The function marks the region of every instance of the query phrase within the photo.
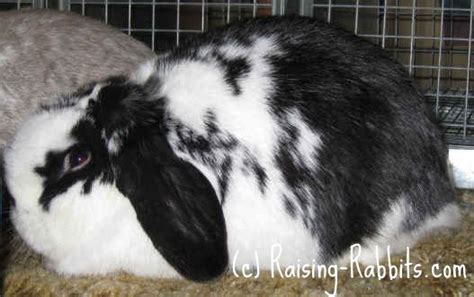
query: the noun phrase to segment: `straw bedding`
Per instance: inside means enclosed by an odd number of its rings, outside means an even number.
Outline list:
[[[334,292],[335,277],[319,278],[287,278],[273,277],[268,273],[263,273],[256,279],[237,278],[231,274],[211,283],[199,284],[181,280],[162,280],[142,278],[122,273],[108,276],[72,277],[64,277],[47,270],[43,267],[39,258],[19,245],[15,247],[16,253],[7,266],[3,293],[7,296],[158,296],[238,296],[242,295],[259,296],[277,295],[282,296],[300,295],[305,296],[325,296],[324,292]],[[463,201],[464,217],[463,222],[458,231],[432,236],[410,250],[411,261],[422,265],[423,273],[421,278],[402,278],[391,280],[387,277],[380,280],[376,277],[369,278],[351,277],[348,271],[340,272],[338,276],[338,296],[365,296],[369,295],[404,296],[474,296],[474,192],[460,192],[459,195]],[[445,265],[464,264],[466,275],[455,278],[435,278],[430,275],[431,265],[438,262],[441,268]],[[399,263],[399,259],[407,259],[404,254],[401,258],[392,256],[392,263]]]

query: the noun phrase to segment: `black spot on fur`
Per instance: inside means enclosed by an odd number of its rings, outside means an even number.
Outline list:
[[[206,138],[201,135],[197,135],[193,130],[181,123],[174,123],[174,129],[179,140],[179,149],[188,153],[195,158],[200,159],[205,162],[213,165],[215,164],[214,157],[211,153],[211,144],[208,138]]]
[[[290,214],[291,217],[295,218],[297,216],[296,209],[295,205],[294,204],[288,197],[285,196],[283,197],[286,211]]]
[[[216,116],[214,112],[210,110],[209,109],[206,113],[205,119],[206,131],[209,137],[210,136],[214,136],[219,133],[220,130],[217,125],[217,121]]]
[[[174,130],[179,140],[179,148],[194,157],[213,167],[218,166],[215,154],[219,149],[225,153],[231,153],[235,148],[239,146],[238,141],[230,135],[223,133],[218,126],[215,114],[211,111],[207,111],[205,120],[206,132],[204,135],[199,135],[191,128],[175,120],[167,124],[173,126],[168,129]]]
[[[281,169],[284,178],[288,186],[292,191],[302,213],[299,214],[301,217],[305,226],[311,230],[315,230],[316,226],[312,223],[310,219],[313,205],[309,202],[315,197],[311,197],[316,193],[312,190],[317,179],[315,175],[314,168],[311,168],[301,159],[305,156],[301,156],[296,146],[301,133],[292,124],[285,123],[284,129],[285,133],[279,138],[279,148],[276,153],[275,160]],[[293,216],[292,212],[296,210],[287,208],[288,213]]]
[[[218,177],[218,180],[220,191],[221,202],[222,206],[225,202],[225,199],[227,192],[229,176],[232,169],[232,159],[228,155],[224,160],[220,166]]]
[[[259,189],[262,194],[264,195],[267,184],[268,178],[267,174],[265,170],[253,155],[248,152],[247,152],[243,161],[242,171],[246,176],[250,177],[255,178],[258,184]]]
[[[214,170],[218,178],[219,189],[219,193],[222,200],[222,204],[225,202],[230,174],[232,170],[233,161],[232,157],[233,151],[239,147],[240,145],[236,139],[230,135],[223,133],[218,126],[216,115],[210,110],[206,112],[204,123],[206,128],[206,133],[202,135],[197,134],[192,128],[188,127],[182,123],[175,121],[170,121],[170,130],[174,130],[179,140],[177,144],[177,149],[190,155],[194,158],[200,161]],[[259,172],[263,179],[263,173]],[[218,154],[222,157],[217,157]]]
[[[239,58],[229,59],[222,56],[221,54],[215,53],[215,56],[217,60],[223,67],[225,71],[225,80],[228,85],[232,87],[234,95],[241,95],[241,88],[238,83],[238,79],[249,73],[251,69],[250,65],[245,58]]]
[[[287,183],[292,189],[299,191],[301,186],[305,184],[306,181],[311,180],[311,176],[313,169],[308,167],[306,163],[301,159],[305,156],[301,156],[296,146],[299,136],[299,132],[293,125],[286,124],[285,133],[279,140],[279,147],[275,158],[277,162],[281,167]],[[305,200],[302,197],[301,200]]]
[[[266,172],[263,168],[259,163],[255,162],[252,167],[257,177],[259,183],[259,187],[261,192],[264,193],[266,185],[268,178]]]

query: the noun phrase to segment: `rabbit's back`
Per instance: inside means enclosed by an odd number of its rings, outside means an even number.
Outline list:
[[[374,243],[380,245],[410,245],[417,236],[440,225],[450,226],[458,217],[454,193],[447,172],[447,152],[442,136],[420,94],[401,66],[395,62],[381,49],[347,32],[310,18],[267,18],[241,22],[216,30],[185,43],[165,60],[160,62],[162,90],[169,103],[171,113],[182,120],[170,134],[175,147],[201,168],[208,167],[208,172],[217,171],[216,187],[220,190],[229,236],[230,250],[243,252],[251,242],[279,239],[282,243],[294,242],[299,235],[300,242],[311,242],[318,248],[309,252],[303,249],[293,251],[296,256],[318,254],[323,261],[339,257],[354,243]],[[177,88],[180,75],[194,73],[193,80]],[[267,216],[268,222],[262,223],[262,213],[273,211],[283,209],[281,216]],[[204,144],[212,149],[198,154],[194,150]],[[297,232],[296,221],[303,228]],[[214,85],[217,91],[207,92]],[[206,68],[214,69],[212,76]],[[229,145],[224,141],[233,140]]]

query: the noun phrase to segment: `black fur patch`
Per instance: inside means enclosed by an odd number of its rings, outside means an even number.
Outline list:
[[[287,211],[290,215],[291,217],[295,218],[297,217],[296,208],[294,204],[289,198],[285,196],[284,198],[283,196],[285,207]]]
[[[247,174],[252,174],[256,177],[260,192],[263,194],[265,193],[266,186],[268,178],[267,174],[265,170],[256,159],[256,158],[251,155],[252,154],[247,153],[245,158],[243,161],[243,167],[244,165],[243,171]]]
[[[251,66],[245,58],[239,58],[229,59],[225,57],[218,53],[213,53],[218,62],[221,64],[225,71],[225,76],[224,78],[227,84],[232,87],[234,95],[241,95],[241,88],[238,83],[238,79],[249,73],[251,70]]]
[[[232,158],[228,156],[227,156],[222,163],[219,169],[218,180],[219,185],[220,189],[221,204],[223,205],[225,203],[225,199],[227,192],[229,176],[232,169]]]
[[[252,169],[257,177],[258,183],[259,183],[259,187],[261,192],[264,193],[265,191],[267,180],[268,178],[265,170],[264,169],[259,163],[255,161],[256,162],[252,162]]]
[[[145,100],[148,95],[141,86],[134,84],[119,76],[109,79],[106,84],[99,92],[97,101],[92,101],[88,111],[94,120],[97,127],[105,132],[105,137],[110,138],[114,132],[120,136],[124,136],[131,130],[138,126],[142,126],[156,124],[156,128],[161,128],[161,123],[163,123],[163,115],[161,107],[163,100],[158,98],[151,101]]]
[[[219,185],[219,191],[222,205],[225,201],[225,197],[227,193],[228,181],[233,164],[232,159],[232,152],[240,146],[235,138],[222,132],[218,125],[216,117],[212,111],[208,111],[205,118],[206,132],[204,135],[199,135],[191,128],[175,120],[168,121],[169,129],[175,132],[179,140],[178,145],[178,150],[185,152],[194,158],[200,161],[204,164],[215,170]],[[224,156],[223,158],[218,158],[217,154]]]
[[[178,158],[172,150],[165,136],[153,127],[144,127],[134,131],[131,139],[127,139],[122,151],[114,162],[120,168],[117,183],[119,190],[129,198],[137,213],[137,217],[143,228],[155,246],[169,263],[180,273],[187,278],[196,281],[206,281],[217,277],[225,271],[228,262],[226,232],[225,224],[221,206],[214,190],[207,179],[192,165]]]

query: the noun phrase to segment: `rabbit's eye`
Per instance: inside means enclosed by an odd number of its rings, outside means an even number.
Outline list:
[[[91,162],[91,154],[90,150],[77,148],[72,150],[67,154],[65,158],[65,162],[64,166],[66,171],[75,171],[80,169],[84,167]]]

